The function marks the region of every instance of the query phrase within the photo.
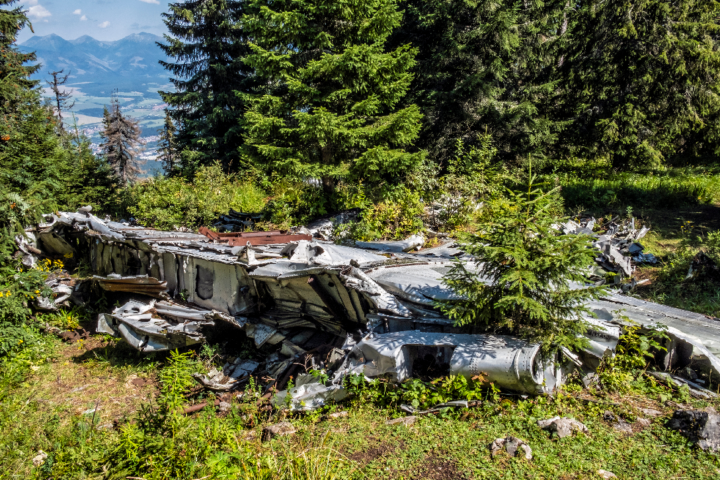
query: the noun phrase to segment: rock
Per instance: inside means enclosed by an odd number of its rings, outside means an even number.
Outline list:
[[[523,450],[527,460],[532,460],[532,451],[529,445],[518,437],[508,436],[505,438],[499,438],[494,440],[490,447],[492,457],[495,457],[504,447],[510,457],[515,457],[519,449]]]
[[[346,411],[342,411],[340,412],[336,412],[328,414],[327,417],[330,419],[335,419],[339,418],[348,417],[350,412]],[[404,417],[407,418],[409,417]]]
[[[292,424],[288,422],[280,422],[280,423],[264,427],[262,435],[262,441],[264,442],[268,441],[277,436],[281,436],[292,435],[296,433],[296,431]]]
[[[617,478],[617,476],[611,472],[602,469],[598,469],[597,473],[600,477],[604,479],[608,479]]]
[[[667,428],[678,431],[684,436],[693,442],[699,447],[704,450],[709,450],[714,452],[720,450],[720,416],[711,406],[701,410],[678,410],[674,412],[673,416],[666,424]]]
[[[613,429],[619,432],[629,433],[633,433],[632,426],[628,423],[622,420],[620,420],[620,421],[612,425]]]
[[[607,409],[603,414],[603,419],[606,421],[611,423],[614,430],[621,432],[629,433],[633,433],[631,425]]]
[[[33,465],[37,468],[43,465],[47,459],[48,455],[44,452],[41,450],[39,450],[37,456],[35,456],[32,460]]]
[[[552,432],[556,432],[559,438],[563,438],[572,435],[573,431],[587,433],[589,432],[587,428],[583,423],[571,418],[557,416],[546,420],[541,420],[537,422],[538,426],[542,429]]]
[[[654,409],[647,409],[639,408],[641,409],[637,409],[646,416],[649,417],[657,417],[662,415],[662,412]]]
[[[651,425],[651,421],[648,419],[642,418],[638,418],[635,423],[642,427],[648,427]]]
[[[397,425],[401,424],[406,426],[410,426],[416,422],[418,417],[414,416],[407,416],[386,421],[385,424],[388,425]]]
[[[230,403],[222,401],[221,401],[218,406],[219,411],[224,413],[225,412],[229,412],[231,409],[232,408]]]

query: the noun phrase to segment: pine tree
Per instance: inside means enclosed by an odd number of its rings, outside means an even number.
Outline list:
[[[53,79],[47,82],[55,98],[55,112],[58,118],[59,130],[64,133],[64,128],[62,112],[72,109],[75,103],[75,102],[70,103],[70,99],[72,96],[72,91],[61,90],[61,87],[67,83],[70,73],[63,75],[64,70],[49,72]]]
[[[469,146],[478,145],[478,138],[487,133],[491,135],[500,157],[512,160],[526,158],[529,153],[542,154],[550,150],[562,125],[545,114],[545,106],[553,103],[548,99],[554,88],[550,76],[557,61],[558,30],[562,30],[563,14],[567,0],[525,1],[521,4],[516,0],[408,0],[402,26],[390,37],[393,45],[411,43],[419,49],[415,78],[406,102],[417,103],[426,117],[419,144],[428,150],[435,161],[445,166],[453,156],[458,140]]]
[[[170,80],[175,87],[175,92],[160,92],[164,100],[170,106],[169,115],[177,122],[178,130],[176,138],[177,151],[181,153],[181,167],[188,178],[192,178],[194,172],[199,166],[208,165],[220,160],[225,170],[238,168],[238,149],[242,142],[242,132],[239,121],[245,110],[244,102],[234,92],[249,92],[253,84],[252,69],[243,63],[242,59],[249,51],[243,32],[237,28],[237,23],[246,2],[239,0],[190,0],[170,4],[168,13],[162,14],[170,34],[165,36],[166,44],[159,44],[164,52],[175,59],[174,63],[160,62],[175,77]]]
[[[178,166],[178,160],[176,140],[176,128],[170,114],[166,111],[165,121],[162,129],[158,130],[159,135],[158,150],[159,154],[157,160],[161,161],[165,172],[169,175],[175,173]]]
[[[137,121],[123,115],[117,95],[113,95],[110,108],[105,110],[103,119],[104,129],[102,133],[103,141],[100,146],[107,162],[112,168],[119,183],[124,186],[137,179],[143,162],[139,158],[140,148],[143,143],[140,137],[141,131]]]
[[[603,155],[608,156],[616,170],[659,165],[676,155],[691,158],[699,155],[720,153],[720,47],[718,43],[720,10],[720,2],[708,0],[588,0],[583,3],[568,30],[567,52],[557,79],[562,92],[561,109],[569,114],[574,122],[562,138],[562,144],[579,147],[568,153],[592,156]]]
[[[249,0],[247,9],[254,13],[244,16],[243,27],[253,40],[251,53],[245,60],[256,72],[264,87],[248,98],[252,103],[242,123],[247,130],[244,153],[269,172],[299,178],[320,178],[326,192],[332,192],[337,179],[346,176],[380,185],[393,185],[423,159],[424,152],[410,152],[418,135],[422,115],[416,105],[397,108],[412,82],[416,51],[407,44],[386,52],[385,41],[402,18],[395,0],[369,0],[362,2],[327,2],[319,0]]]

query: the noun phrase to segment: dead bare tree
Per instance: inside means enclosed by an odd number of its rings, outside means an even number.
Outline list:
[[[71,72],[63,76],[64,70],[49,72],[52,77],[52,80],[47,82],[51,90],[55,96],[56,105],[55,107],[59,122],[59,129],[64,132],[64,128],[62,112],[63,110],[67,111],[73,108],[76,102],[69,103],[72,96],[72,91],[65,90],[61,90],[61,87],[66,84]]]
[[[144,142],[140,137],[141,131],[137,121],[123,115],[120,108],[119,100],[116,94],[112,97],[110,110],[106,110],[103,121],[104,129],[102,133],[103,141],[100,146],[107,161],[113,168],[118,179],[122,184],[126,185],[137,178],[141,171],[140,167],[144,162],[139,158]]]

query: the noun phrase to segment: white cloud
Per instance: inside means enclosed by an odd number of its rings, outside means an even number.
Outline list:
[[[97,25],[101,28],[106,28],[111,25],[109,21],[105,21]]]
[[[33,5],[38,5],[39,0],[29,0],[28,3],[28,4],[32,6]]]
[[[81,9],[77,9],[72,13],[75,15],[80,15],[82,14],[82,10]]]
[[[155,4],[159,5],[159,1],[157,0],[139,0],[144,3]]]
[[[29,8],[28,12],[28,16],[32,18],[38,19],[42,19],[46,17],[50,17],[52,14],[44,7],[40,5],[34,5]]]
[[[87,17],[86,15],[82,15],[80,19],[82,21],[87,21]]]

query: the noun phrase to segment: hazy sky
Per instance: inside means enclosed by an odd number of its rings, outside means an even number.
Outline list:
[[[161,35],[166,32],[162,20],[161,13],[168,11],[169,0],[22,0],[16,4],[24,7],[32,23],[36,35],[42,36],[52,34],[56,34],[66,39],[70,40],[87,35],[99,40],[117,40],[134,33],[145,32]],[[34,35],[27,27],[19,35],[19,44]],[[172,0],[175,4],[181,0]]]

